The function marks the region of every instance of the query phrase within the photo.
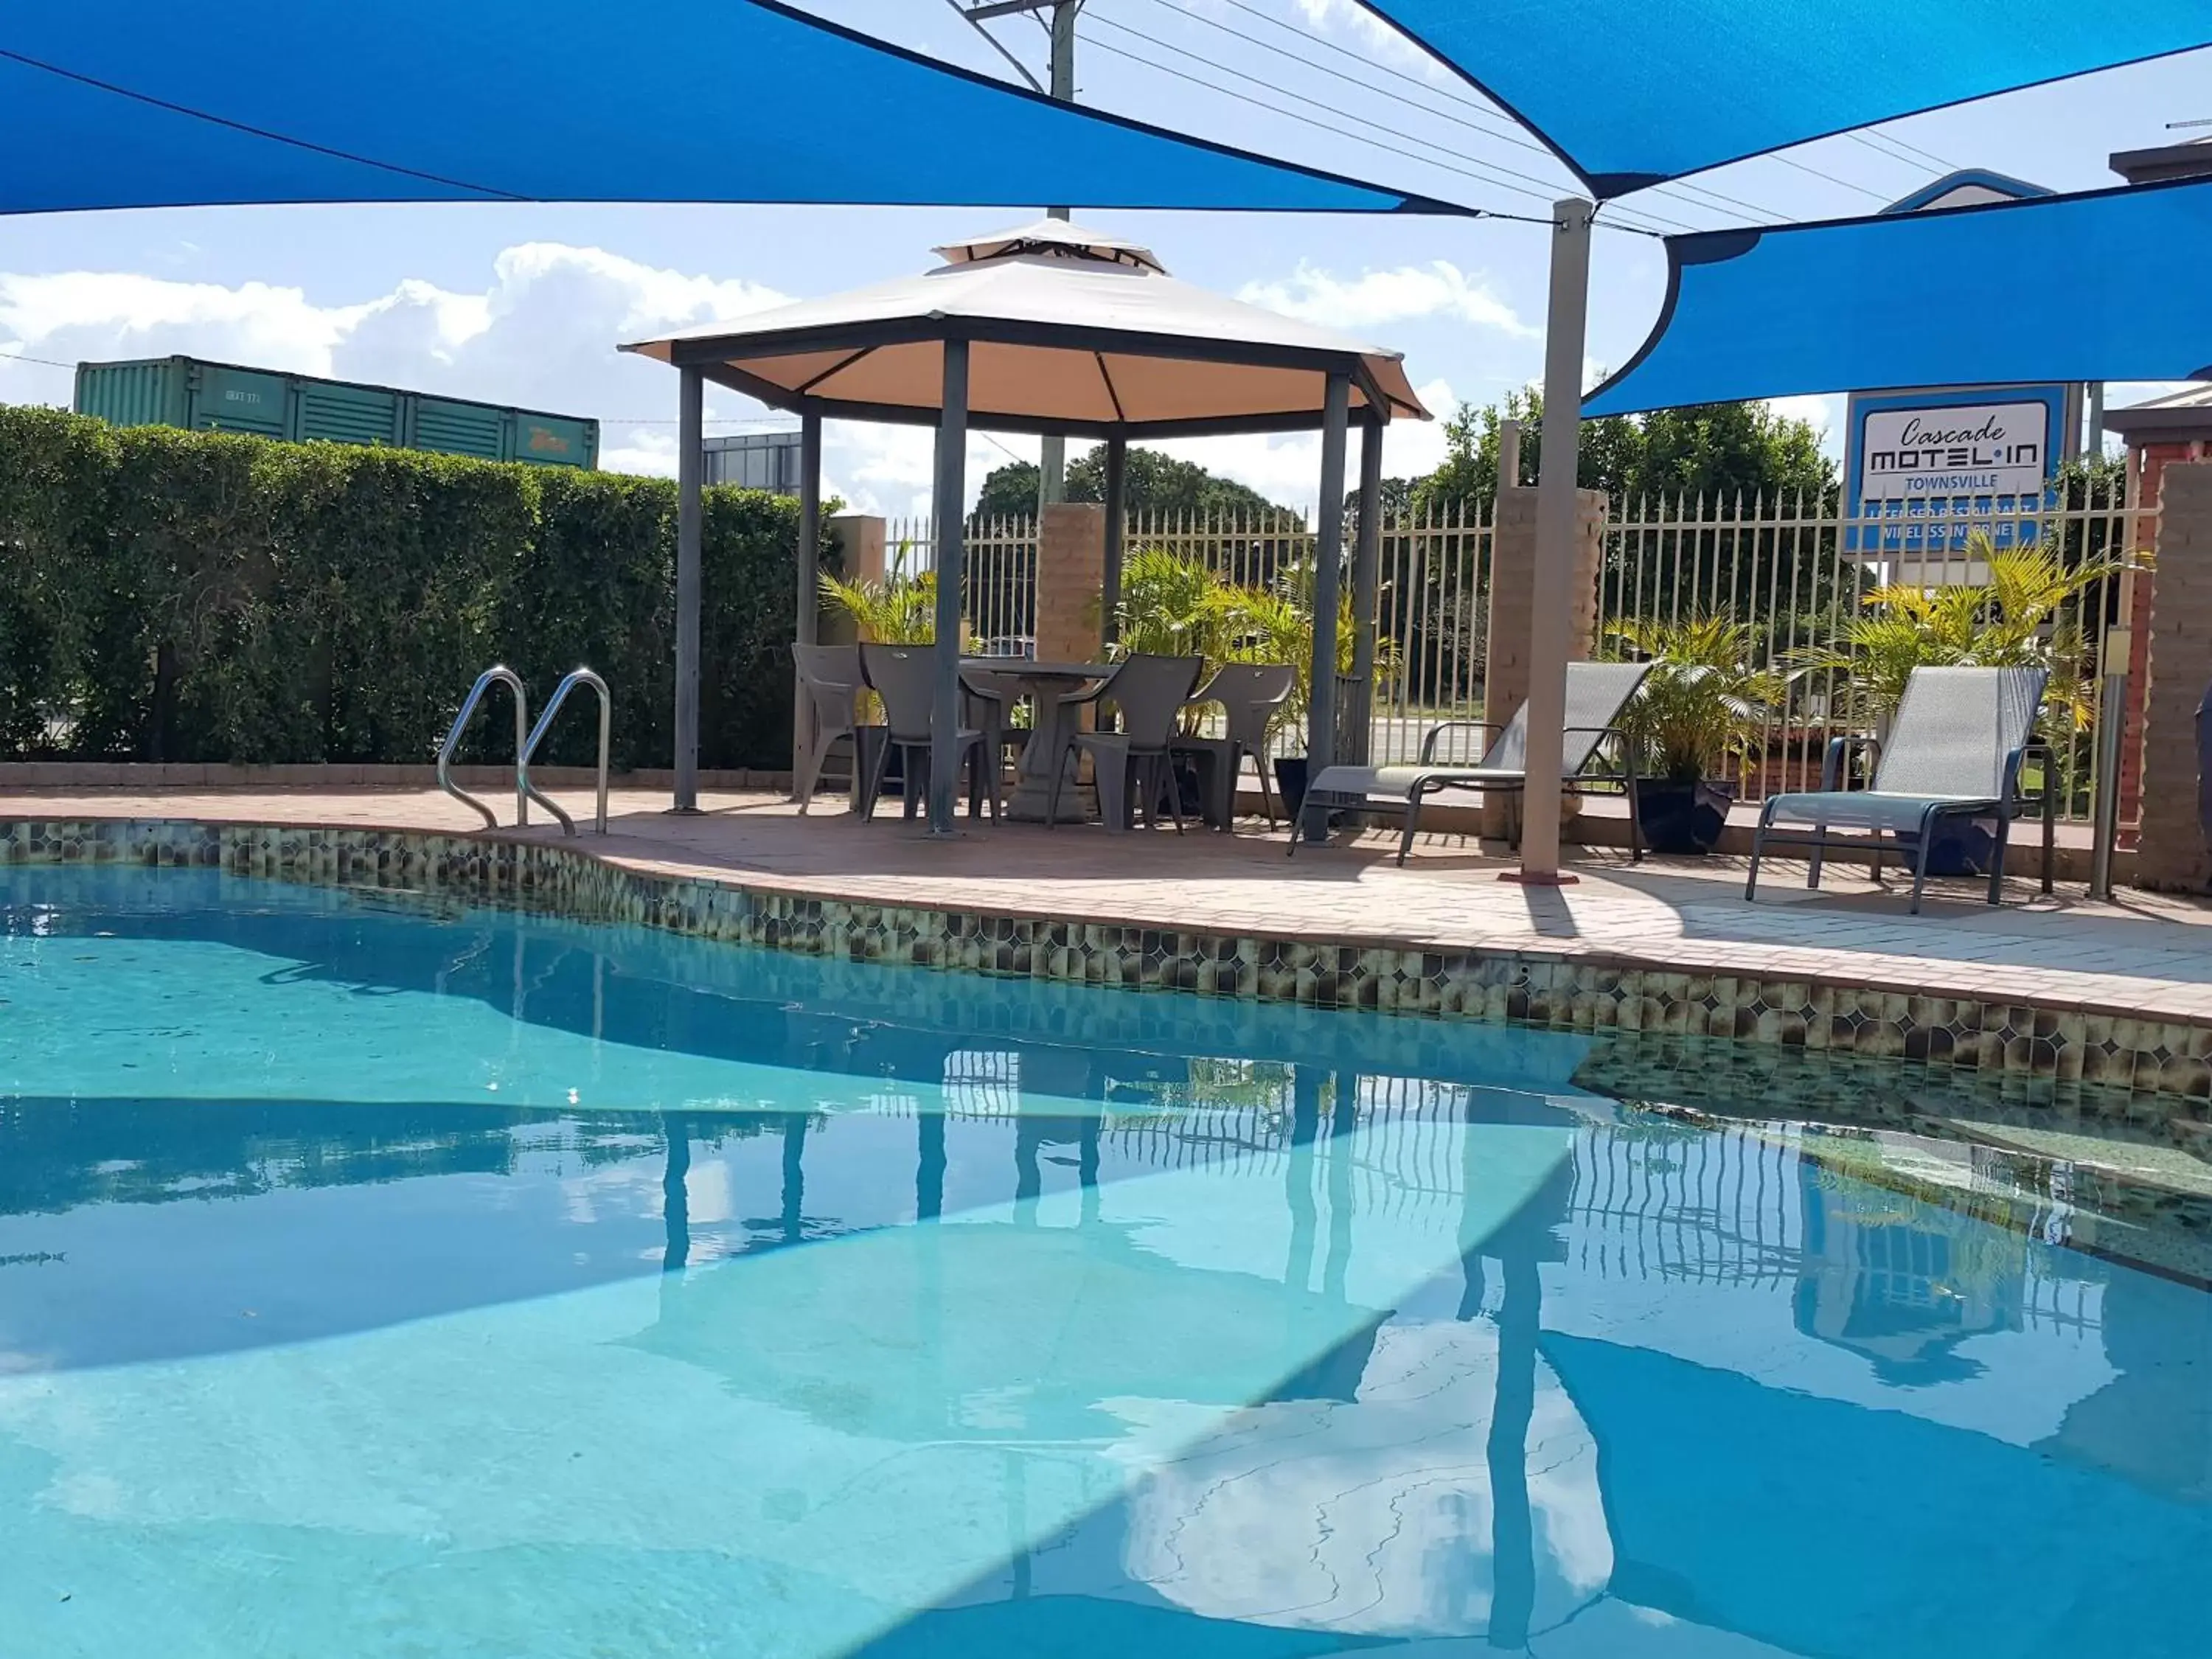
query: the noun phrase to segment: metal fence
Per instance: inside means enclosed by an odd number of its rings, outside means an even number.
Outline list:
[[[1600,579],[1599,646],[1617,645],[1623,625],[1638,619],[1667,628],[1698,617],[1730,617],[1751,627],[1754,664],[1780,683],[1781,695],[1763,702],[1745,797],[1819,787],[1826,745],[1832,736],[1874,729],[1879,714],[1871,657],[1882,649],[1885,588],[1935,595],[1951,589],[1984,623],[1993,618],[1994,591],[1977,532],[2000,555],[2033,543],[2054,552],[2063,572],[2108,568],[2108,574],[2072,586],[2039,631],[2052,672],[2052,705],[2041,733],[2052,746],[2059,817],[2086,820],[2093,811],[2097,690],[2106,670],[2107,635],[2129,617],[2136,568],[2147,562],[2155,539],[2155,510],[2135,507],[2116,491],[2100,491],[2039,511],[1995,510],[1990,502],[1928,503],[1923,512],[1845,516],[1833,500],[1711,501],[1702,496],[1640,501],[1608,512]]]
[[[1929,503],[1913,514],[1845,517],[1834,497],[1718,501],[1694,495],[1615,503],[1605,518],[1597,618],[1600,652],[1620,648],[1619,630],[1633,619],[1672,625],[1698,616],[1723,615],[1748,624],[1755,665],[1781,682],[1784,694],[1766,703],[1742,789],[1747,799],[1817,786],[1829,738],[1874,728],[1878,711],[1863,672],[1870,596],[1888,583],[1922,590],[1981,586],[1990,573],[1966,551],[1969,532],[1984,529],[2002,549],[2039,539],[2069,568],[2110,562],[2122,567],[2071,592],[2044,630],[2063,713],[2048,723],[2061,817],[2089,817],[2094,787],[2096,687],[2106,667],[2107,633],[2127,615],[2134,566],[2146,562],[2155,537],[2155,510],[2131,506],[2115,489],[2076,490],[2057,507],[2025,514],[2007,503]],[[1425,728],[1441,720],[1483,718],[1489,592],[1496,532],[1492,503],[1458,500],[1391,511],[1379,536],[1376,676],[1370,706],[1370,757],[1378,764],[1416,759]],[[1261,590],[1299,580],[1314,561],[1316,536],[1302,516],[1273,513],[1165,514],[1132,511],[1126,532],[1130,550],[1160,549],[1201,563],[1231,585]],[[988,655],[1034,653],[1037,545],[1034,520],[992,517],[970,522],[963,605],[975,649]],[[910,564],[932,543],[927,520],[894,521],[888,533]]]

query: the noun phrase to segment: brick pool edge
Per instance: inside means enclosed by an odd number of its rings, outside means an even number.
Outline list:
[[[781,950],[1002,975],[1522,1024],[1567,1031],[1715,1036],[1756,1045],[1913,1060],[1984,1078],[2081,1083],[2199,1100],[2212,1097],[2212,1024],[2017,1000],[1995,1001],[1823,978],[1776,979],[1694,971],[1626,957],[1472,948],[1448,950],[1213,933],[888,902],[636,870],[563,843],[433,831],[83,817],[0,819],[0,863],[194,866],[319,884],[368,885],[534,899],[582,920],[623,921]]]

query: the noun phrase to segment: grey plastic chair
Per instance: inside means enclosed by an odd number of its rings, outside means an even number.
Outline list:
[[[1754,899],[1760,860],[1774,847],[1809,848],[1808,887],[1818,888],[1826,848],[1838,844],[1869,845],[1869,839],[1839,844],[1831,832],[1841,829],[1871,839],[1878,874],[1882,851],[1915,836],[1911,912],[1919,915],[1930,850],[1945,820],[1993,818],[1996,824],[1987,902],[1999,903],[2010,823],[2021,805],[2020,780],[2049,675],[2043,668],[1923,667],[1911,671],[1886,743],[1850,736],[1831,740],[1824,763],[1821,791],[1775,795],[1765,802],[1753,840],[1745,898]],[[1869,789],[1845,789],[1850,753],[1863,746],[1877,757]],[[2052,837],[2045,778],[2045,874],[2048,880]]]
[[[806,815],[829,751],[841,739],[853,742],[856,775],[861,768],[860,746],[856,724],[855,699],[864,682],[859,648],[852,645],[807,645],[793,643],[793,649],[799,694],[811,701],[815,736],[806,754],[799,757],[796,795],[800,816]]]
[[[884,703],[886,726],[885,741],[878,748],[864,790],[861,810],[864,819],[871,819],[881,792],[890,755],[896,750],[902,757],[904,817],[913,818],[923,797],[933,753],[931,723],[936,675],[936,653],[933,646],[902,646],[867,643],[858,647],[865,678]],[[961,761],[981,763],[984,735],[980,730],[963,727],[958,732],[957,754]],[[1002,791],[994,769],[985,769],[992,817],[995,823],[1000,816]],[[971,793],[970,817],[978,810]]]
[[[1404,823],[1396,862],[1403,866],[1416,833],[1420,808],[1426,796],[1449,789],[1516,793],[1525,790],[1528,708],[1525,702],[1502,729],[1493,723],[1456,720],[1440,722],[1425,732],[1419,764],[1374,767],[1340,765],[1326,768],[1312,781],[1291,827],[1290,853],[1294,856],[1308,819],[1316,813],[1334,811],[1401,812]],[[1567,664],[1560,787],[1564,793],[1585,793],[1595,789],[1622,789],[1628,799],[1632,862],[1643,855],[1634,748],[1619,726],[1621,713],[1641,689],[1650,664],[1578,661]],[[1474,763],[1437,764],[1433,757],[1443,734],[1462,730],[1498,733]],[[1620,758],[1617,769],[1589,769],[1608,738],[1615,741]]]
[[[1245,757],[1254,760],[1263,805],[1271,830],[1278,817],[1269,775],[1267,727],[1276,710],[1288,699],[1296,684],[1296,668],[1287,665],[1231,664],[1223,666],[1185,704],[1186,708],[1216,703],[1224,710],[1224,732],[1218,738],[1180,734],[1170,740],[1170,753],[1206,757],[1211,761],[1215,823],[1223,830],[1233,830],[1235,799]]]
[[[1007,749],[1024,746],[1030,734],[1027,729],[1012,723],[1012,708],[1021,695],[1018,684],[1003,675],[963,667],[960,672],[963,696],[963,722],[975,726],[981,734],[981,765],[970,768],[969,799],[972,816],[986,768],[995,767],[1002,775]]]
[[[1128,829],[1133,816],[1128,792],[1133,778],[1140,792],[1147,823],[1157,823],[1157,804],[1164,786],[1170,786],[1170,745],[1176,734],[1181,711],[1205,669],[1202,658],[1132,654],[1093,688],[1060,698],[1060,706],[1065,711],[1085,703],[1113,704],[1119,717],[1119,730],[1072,733],[1052,773],[1047,811],[1047,826],[1055,824],[1060,792],[1069,757],[1088,753],[1092,757],[1103,823],[1113,831]],[[1167,789],[1171,817],[1179,835],[1184,828],[1176,790]]]

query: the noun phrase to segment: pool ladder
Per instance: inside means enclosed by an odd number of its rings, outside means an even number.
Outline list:
[[[530,781],[530,763],[569,693],[580,684],[590,686],[597,695],[599,708],[595,830],[600,835],[607,834],[611,712],[610,694],[604,678],[587,667],[578,667],[562,678],[534,726],[529,722],[526,690],[519,675],[503,665],[494,665],[477,678],[441,746],[435,767],[440,788],[480,813],[489,829],[499,827],[495,813],[483,801],[456,784],[450,775],[453,759],[471,717],[493,685],[505,685],[513,694],[516,749],[516,826],[527,826],[529,803],[534,799],[559,822],[565,835],[577,834],[572,817]]]

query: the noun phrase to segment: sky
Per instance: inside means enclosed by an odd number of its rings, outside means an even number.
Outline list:
[[[1024,210],[473,204],[165,210],[0,217],[0,402],[67,404],[75,362],[178,354],[413,388],[601,419],[603,465],[636,472],[673,472],[676,376],[664,366],[617,355],[615,344],[927,269],[933,244],[1027,221]],[[1347,0],[1089,0],[1079,24],[1078,97],[1084,103],[1459,204],[1540,215],[1573,187],[1563,167],[1479,94]],[[1146,241],[1176,276],[1401,349],[1425,402],[1441,416],[1540,378],[1548,231],[1536,223],[1403,217],[1079,212],[1078,221]],[[1956,167],[1989,167],[2063,191],[2112,185],[2109,153],[2175,141],[2166,123],[2212,118],[2211,51],[2006,95],[1736,165],[1622,201],[1602,216],[1648,228],[1705,228],[1869,212]],[[825,432],[825,488],[858,509],[902,515],[928,509],[931,437],[925,430],[833,422]],[[1647,335],[1663,295],[1666,260],[1658,240],[1623,229],[1600,235],[1594,251],[1588,374],[1625,362]],[[1012,78],[1006,59],[941,0],[799,0],[814,13],[981,71]],[[1164,446],[1291,505],[1310,502],[1318,480],[1317,440],[1306,436],[1209,439]],[[1406,477],[1431,469],[1445,449],[1442,422],[1394,423],[1386,440],[1387,471]],[[708,387],[710,434],[790,423],[742,396]],[[975,436],[968,487],[1008,458],[1035,459],[1034,439]],[[994,22],[994,37],[1041,76],[1046,38],[1027,18]],[[1784,399],[1841,448],[1841,398]],[[2114,388],[2116,405],[2148,388]]]

